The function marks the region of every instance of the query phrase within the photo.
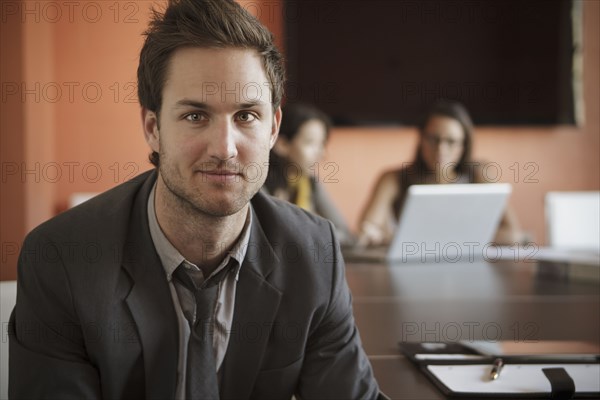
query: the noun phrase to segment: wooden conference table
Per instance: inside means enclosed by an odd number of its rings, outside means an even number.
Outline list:
[[[398,351],[398,342],[478,340],[498,341],[580,340],[600,344],[600,284],[596,281],[584,281],[569,279],[559,273],[547,273],[547,265],[530,262],[499,261],[491,263],[483,261],[452,263],[407,263],[391,265],[367,263],[347,262],[346,275],[353,297],[354,313],[365,350],[371,361],[381,389],[393,399],[443,399],[442,394],[406,359]]]

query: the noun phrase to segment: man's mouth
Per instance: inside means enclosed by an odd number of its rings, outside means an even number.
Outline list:
[[[229,169],[210,169],[212,170],[203,169],[196,171],[202,175],[202,180],[205,181],[222,183],[231,182],[238,179],[242,178],[243,175],[237,170]]]

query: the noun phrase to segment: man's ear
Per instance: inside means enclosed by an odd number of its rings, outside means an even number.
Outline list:
[[[282,119],[282,111],[281,107],[278,107],[274,114],[272,130],[270,140],[270,148],[274,148],[273,147],[277,141],[277,140]]]
[[[159,152],[160,146],[158,117],[156,113],[144,107],[142,107],[141,113],[144,132],[144,136],[151,149],[156,152]]]

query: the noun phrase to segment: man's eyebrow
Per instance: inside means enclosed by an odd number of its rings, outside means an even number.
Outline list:
[[[175,108],[186,107],[191,107],[206,110],[210,110],[211,108],[207,103],[190,99],[181,99],[175,103]],[[258,100],[250,100],[252,101],[247,101],[243,103],[237,104],[237,108],[243,109],[244,108],[248,108],[264,106],[270,104],[264,101]]]
[[[264,106],[269,104],[271,104],[266,102],[259,100],[248,101],[240,104],[239,107],[242,108],[251,108],[257,106]]]
[[[189,99],[181,99],[175,103],[175,107],[187,107],[189,106],[200,109],[210,109],[209,105],[203,102],[193,100]]]

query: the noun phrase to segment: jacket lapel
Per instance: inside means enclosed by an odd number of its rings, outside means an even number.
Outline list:
[[[265,235],[255,214],[254,213],[250,239],[247,252],[241,268],[236,293],[234,317],[230,339],[225,359],[222,368],[221,399],[242,398],[249,398],[267,345],[270,333],[279,305],[281,297],[281,292],[266,280],[274,267],[279,264],[279,260]]]
[[[178,352],[178,335],[177,322],[169,287],[162,265],[153,245],[149,230],[147,215],[147,201],[157,173],[153,173],[144,183],[135,200],[130,219],[129,230],[123,253],[123,266],[132,280],[132,287],[126,301],[135,322],[142,346],[145,377],[145,398],[150,399],[174,398],[176,387]]]

